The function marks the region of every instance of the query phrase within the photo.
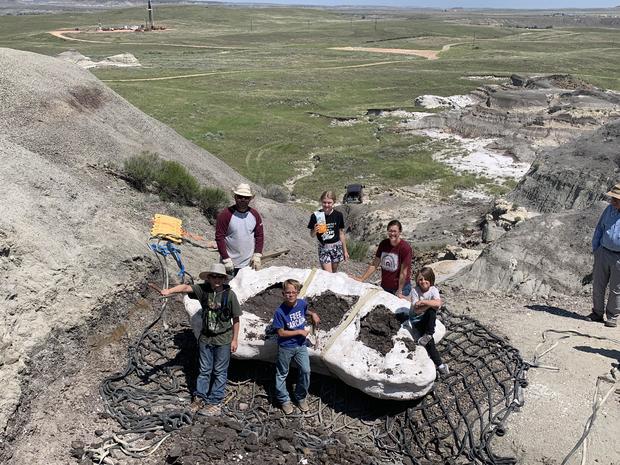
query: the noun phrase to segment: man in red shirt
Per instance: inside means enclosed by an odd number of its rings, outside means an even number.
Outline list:
[[[235,204],[221,211],[217,218],[215,238],[222,263],[229,275],[236,275],[240,268],[251,266],[255,269],[260,269],[264,240],[262,219],[258,212],[248,205],[254,196],[248,184],[241,184],[233,190],[235,200]]]

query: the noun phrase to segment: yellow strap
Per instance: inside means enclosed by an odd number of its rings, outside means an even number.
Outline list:
[[[330,338],[323,348],[320,356],[323,357],[331,347],[334,342],[340,335],[353,321],[359,312],[365,304],[379,292],[382,290],[378,288],[372,288],[365,293],[361,297],[350,311],[347,317]]]

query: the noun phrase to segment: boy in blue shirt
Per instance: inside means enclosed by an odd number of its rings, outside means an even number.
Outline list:
[[[308,332],[305,328],[307,314],[317,326],[320,322],[320,318],[316,313],[308,308],[308,303],[303,299],[296,298],[302,286],[298,281],[290,279],[283,282],[283,303],[276,309],[273,320],[273,327],[278,333],[278,353],[276,363],[276,377],[275,381],[276,397],[283,411],[287,416],[294,411],[286,386],[286,381],[291,361],[295,361],[299,369],[299,376],[295,391],[295,396],[299,409],[303,412],[307,412],[309,408],[306,398],[310,382],[310,365],[306,342]]]

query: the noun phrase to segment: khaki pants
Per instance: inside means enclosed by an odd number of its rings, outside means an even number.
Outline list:
[[[594,253],[593,282],[593,312],[601,316],[605,315],[605,298],[606,288],[609,284],[609,297],[607,303],[606,310],[608,319],[617,317],[620,313],[620,252],[613,252],[601,246]]]

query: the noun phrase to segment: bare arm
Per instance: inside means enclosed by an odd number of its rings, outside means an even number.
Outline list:
[[[375,256],[375,257],[368,267],[364,274],[360,277],[355,279],[362,282],[366,281],[376,270],[378,267],[380,263],[380,258]]]
[[[170,288],[166,289],[162,289],[160,292],[162,296],[169,296],[174,294],[185,293],[191,293],[193,288],[189,285],[185,284],[180,284]]]
[[[305,337],[308,335],[308,331],[304,329],[294,330],[287,330],[283,328],[279,328],[277,331],[278,336],[283,337],[291,337],[300,335]]]
[[[239,321],[239,317],[234,317],[233,320],[233,336],[231,344],[231,352],[236,352],[238,347],[238,337],[240,324]]]
[[[340,229],[339,232],[339,238],[341,242],[343,247],[343,251],[345,260],[349,260],[349,255],[346,242],[346,234],[344,229]]]
[[[313,310],[308,310],[307,315],[309,315],[310,316],[312,320],[314,325],[316,325],[320,324],[320,318],[318,314]]]

